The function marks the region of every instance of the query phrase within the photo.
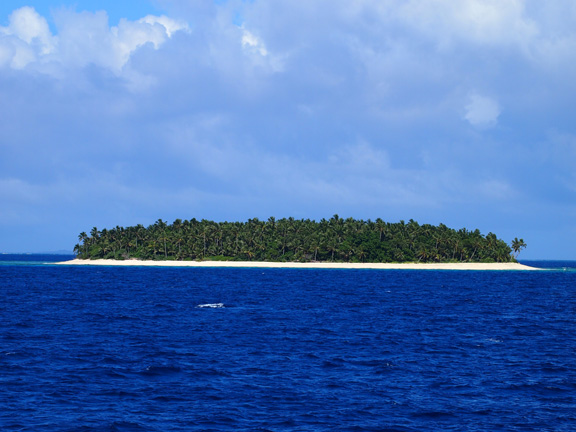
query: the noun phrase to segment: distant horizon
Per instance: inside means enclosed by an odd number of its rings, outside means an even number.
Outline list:
[[[75,256],[74,252],[72,251],[56,250],[57,251],[39,252],[0,252],[0,254],[5,255],[68,255]]]

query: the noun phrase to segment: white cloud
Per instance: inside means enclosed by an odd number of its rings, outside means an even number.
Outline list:
[[[109,66],[114,69],[119,70],[127,63],[131,55],[140,47],[147,44],[152,44],[156,50],[177,31],[187,30],[186,24],[170,19],[164,16],[160,17],[148,16],[136,22],[132,22],[122,19],[117,27],[110,28],[111,37],[109,51],[115,53],[116,63]]]
[[[164,31],[169,39],[174,35],[173,34],[179,31],[188,31],[188,25],[184,21],[176,20],[169,18],[165,16],[160,16],[148,15],[137,22],[142,23],[152,25],[160,25],[164,27]]]
[[[164,17],[156,17],[148,16],[135,22],[122,19],[116,27],[108,27],[108,16],[103,12],[90,13],[86,12],[78,13],[66,11],[60,13],[57,19],[59,29],[60,51],[56,59],[68,66],[80,67],[90,63],[110,69],[119,74],[134,52],[143,45],[151,44],[156,50],[177,31],[186,30],[187,26],[183,23]]]
[[[248,76],[252,74],[256,69],[260,72],[269,73],[275,73],[282,72],[284,68],[285,60],[286,55],[279,54],[275,52],[271,52],[268,48],[265,40],[254,32],[242,25],[238,27],[230,29],[229,33],[231,37],[227,42],[237,45],[237,38],[240,34],[240,41],[242,49],[240,54],[245,66],[244,73]]]
[[[522,46],[531,41],[537,33],[537,29],[533,21],[525,15],[525,0],[460,0],[456,2],[449,0],[433,0],[429,1],[411,0],[402,9],[402,14],[408,22],[433,37],[443,45],[450,45],[459,41],[466,41],[478,44],[499,45],[517,45]]]
[[[483,96],[477,93],[472,93],[469,97],[469,101],[465,108],[466,111],[465,118],[472,126],[480,128],[486,128],[493,127],[497,124],[499,116],[501,112],[498,102],[490,97]]]
[[[243,28],[242,41],[242,45],[247,49],[252,50],[257,52],[263,56],[267,56],[268,52],[262,41],[257,37],[253,34],[247,30]]]
[[[58,35],[52,35],[46,19],[38,14],[32,7],[24,7],[14,11],[10,17],[10,21],[8,27],[0,27],[0,65],[8,66],[14,69],[22,69],[28,66],[51,64],[52,68],[41,68],[45,71],[54,69],[54,64],[66,68],[76,68],[92,64],[109,69],[118,74],[127,63],[132,55],[139,47],[149,44],[157,49],[177,32],[187,30],[187,25],[183,22],[163,16],[147,16],[137,21],[120,20],[119,26],[109,27],[107,14],[102,11],[94,13],[86,12],[77,13],[69,10],[60,10],[55,17],[58,30]]]
[[[46,20],[42,17],[31,7],[26,6],[13,12],[10,18],[10,23],[7,32],[16,36],[30,45],[37,44],[40,50],[40,54],[45,55],[51,53],[54,49],[55,42]]]
[[[42,17],[31,7],[26,6],[15,11],[10,15],[8,27],[0,27],[0,65],[7,64],[16,69],[21,69],[41,56],[49,55],[55,50],[57,42],[50,32],[47,21]]]

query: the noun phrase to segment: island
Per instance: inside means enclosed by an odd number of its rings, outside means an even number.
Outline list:
[[[148,227],[141,225],[100,230],[95,227],[88,233],[82,232],[74,249],[77,259],[66,264],[119,265],[210,266],[235,267],[352,268],[411,268],[512,269],[529,269],[516,261],[517,253],[526,246],[523,240],[515,238],[510,246],[491,232],[483,236],[479,230],[453,229],[443,225],[420,224],[412,220],[393,223],[380,219],[363,221],[351,218],[344,219],[335,214],[331,219],[314,220],[289,218],[277,219],[270,217],[265,222],[256,218],[243,222],[216,222],[203,219],[177,220],[169,224],[160,219]]]

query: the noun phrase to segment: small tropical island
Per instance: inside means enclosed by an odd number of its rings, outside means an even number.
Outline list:
[[[441,264],[516,263],[517,254],[527,246],[522,239],[515,238],[510,245],[491,232],[484,236],[479,230],[451,229],[444,225],[419,224],[413,220],[390,223],[381,219],[363,221],[350,218],[344,219],[335,214],[332,218],[319,220],[285,218],[276,220],[273,216],[264,222],[256,218],[243,222],[216,222],[208,220],[177,220],[169,224],[160,219],[148,227],[141,225],[100,230],[95,227],[88,233],[82,232],[74,249],[78,262],[96,261],[165,262],[216,262],[232,264],[236,262],[261,263],[299,263],[303,265],[318,263],[346,263],[352,265],[359,265],[371,263]]]

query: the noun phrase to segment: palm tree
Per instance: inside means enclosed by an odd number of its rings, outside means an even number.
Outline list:
[[[156,236],[157,239],[163,241],[164,251],[164,257],[167,258],[167,242],[168,238],[166,233],[167,225],[162,219],[158,219],[155,224],[155,228],[158,233]]]
[[[80,243],[75,246],[74,251],[77,255],[81,257],[84,253],[88,246],[88,240],[89,238],[86,232],[81,232],[78,237]]]
[[[363,263],[366,257],[366,252],[362,246],[358,246],[356,250],[356,255],[361,261]]]
[[[232,259],[243,256],[253,260],[276,261],[332,261],[336,260],[377,262],[400,261],[480,261],[487,260],[503,262],[513,261],[512,250],[517,255],[526,245],[523,240],[515,238],[511,247],[491,233],[484,237],[479,230],[470,231],[463,229],[457,231],[442,224],[436,227],[429,224],[420,225],[411,218],[409,222],[389,223],[376,218],[376,222],[351,219],[344,219],[335,214],[331,219],[318,222],[308,219],[296,220],[292,217],[277,220],[271,216],[266,222],[251,218],[246,222],[218,222],[192,219],[188,221],[177,219],[170,226],[160,219],[146,228],[141,225],[125,228],[117,226],[111,230],[93,228],[88,236],[84,231],[78,236],[79,242],[74,249],[80,258],[109,258],[200,259],[218,255]]]
[[[511,246],[514,252],[514,258],[516,259],[522,249],[526,248],[526,244],[523,239],[518,239],[516,236],[513,241],[512,239]]]
[[[417,252],[418,262],[422,261],[422,259],[425,263],[428,257],[428,251],[424,248],[422,248]]]

